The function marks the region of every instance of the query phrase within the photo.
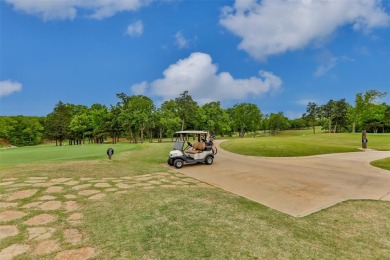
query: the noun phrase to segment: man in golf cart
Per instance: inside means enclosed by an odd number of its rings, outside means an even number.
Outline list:
[[[168,164],[177,168],[183,167],[184,163],[191,164],[200,163],[204,163],[208,165],[212,164],[217,151],[216,147],[213,145],[213,141],[214,137],[210,135],[207,131],[193,131],[180,131],[175,133],[176,137],[173,149],[169,154]],[[197,142],[192,143],[189,142],[191,138]]]

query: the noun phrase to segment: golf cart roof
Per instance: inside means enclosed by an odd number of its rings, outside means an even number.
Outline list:
[[[179,131],[175,133],[177,134],[208,134],[208,132],[207,131],[191,130],[188,130],[184,131]]]

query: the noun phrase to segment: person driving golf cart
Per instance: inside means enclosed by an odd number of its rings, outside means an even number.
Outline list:
[[[214,136],[210,136],[210,134],[206,131],[180,131],[175,133],[176,137],[176,141],[174,145],[173,149],[169,154],[168,164],[177,168],[183,167],[184,163],[191,164],[200,163],[204,163],[208,165],[211,165],[217,152],[216,148],[213,144]],[[187,140],[192,136],[194,140],[198,139],[193,145]],[[186,142],[187,146],[184,148]]]

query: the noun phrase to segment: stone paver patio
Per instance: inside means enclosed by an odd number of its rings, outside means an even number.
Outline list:
[[[0,241],[4,242],[0,250],[0,259],[12,259],[16,257],[39,259],[39,258],[62,259],[88,259],[94,257],[99,258],[99,248],[92,247],[94,245],[85,246],[88,242],[88,235],[82,230],[80,225],[84,219],[84,215],[80,210],[82,206],[100,200],[104,200],[110,194],[124,194],[133,189],[152,189],[157,187],[166,188],[189,187],[211,187],[206,184],[178,173],[172,174],[162,172],[140,176],[111,178],[50,178],[46,177],[8,178],[0,179]],[[11,239],[19,236],[20,239]]]

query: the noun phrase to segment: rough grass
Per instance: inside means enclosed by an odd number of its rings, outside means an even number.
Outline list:
[[[278,135],[272,136],[252,138],[254,137],[238,138],[232,139],[227,142],[222,143],[221,147],[229,151],[245,155],[278,157],[297,156],[304,156],[322,154],[335,153],[352,152],[361,151],[361,134],[346,134],[342,133],[336,134],[323,133],[313,134],[309,134],[306,130],[300,136],[298,131],[287,131]],[[369,141],[368,148],[379,150],[390,150],[390,135],[386,134],[373,134],[368,136]]]
[[[200,188],[196,189],[181,188],[175,189],[135,190],[125,195],[112,197],[106,201],[83,208],[87,219],[85,227],[93,243],[101,245],[103,257],[114,259],[198,259],[202,258],[221,259],[380,259],[390,258],[390,203],[384,202],[361,201],[345,202],[334,207],[303,218],[294,218],[243,198],[217,189]]]

